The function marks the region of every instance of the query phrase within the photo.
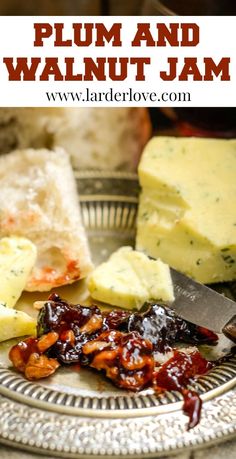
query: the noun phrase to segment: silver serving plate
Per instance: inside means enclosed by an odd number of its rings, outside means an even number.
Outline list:
[[[204,402],[200,424],[190,431],[186,431],[187,418],[182,413],[182,396],[175,391],[156,396],[151,389],[136,393],[125,392],[116,388],[95,371],[83,369],[62,368],[51,378],[35,382],[29,382],[11,368],[7,356],[10,343],[4,343],[0,350],[0,441],[8,445],[49,455],[71,458],[94,458],[98,456],[102,458],[126,457],[133,458],[155,457],[189,448],[194,448],[210,444],[234,436],[236,432],[236,392],[234,388],[236,381],[236,358],[232,357],[226,362],[198,380],[192,387],[200,393]],[[96,172],[76,173],[80,195],[82,215],[89,237],[91,249],[95,263],[99,263],[120,246],[134,244],[135,226],[138,198],[138,184],[136,175],[119,173],[104,173]],[[83,281],[78,284],[60,289],[60,294],[72,301],[88,302],[86,285]],[[223,355],[229,351],[229,342],[225,337],[221,337],[219,344],[213,351],[205,347],[204,351],[213,358]],[[25,294],[18,305],[19,309],[27,310],[34,299],[34,294]],[[235,299],[235,284],[220,285],[221,292]],[[47,298],[45,294],[38,294],[37,299]]]

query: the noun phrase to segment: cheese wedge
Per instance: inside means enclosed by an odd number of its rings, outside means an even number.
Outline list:
[[[88,286],[91,296],[95,299],[113,305],[119,306],[126,309],[131,309],[135,308],[140,309],[145,302],[153,299],[167,302],[174,300],[173,287],[169,267],[160,260],[152,260],[143,254],[133,250],[131,247],[123,247],[113,253],[107,262],[103,263],[94,270],[90,277]]]
[[[23,312],[8,308],[0,303],[0,342],[17,337],[28,335],[36,335],[36,320],[31,317]]]
[[[22,292],[24,290],[33,267],[36,261],[37,253],[36,246],[28,239],[21,237],[5,237],[0,240],[0,303],[1,303],[10,308],[14,307]]]
[[[156,137],[151,140],[144,151],[139,167],[139,177],[142,188],[138,216],[136,248],[153,257],[159,257],[171,266],[203,283],[209,283],[236,280],[236,140],[190,138]]]

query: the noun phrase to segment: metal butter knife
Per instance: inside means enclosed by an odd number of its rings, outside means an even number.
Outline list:
[[[175,300],[170,306],[184,319],[197,325],[205,327],[217,333],[224,333],[228,338],[234,342],[236,342],[236,303],[211,289],[195,281],[181,273],[171,268],[171,275],[174,286]]]

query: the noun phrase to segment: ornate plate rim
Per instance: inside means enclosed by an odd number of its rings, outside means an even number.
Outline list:
[[[151,458],[180,452],[189,448],[194,449],[209,446],[214,443],[234,437],[236,433],[236,409],[230,410],[230,404],[236,405],[236,391],[231,391],[205,404],[201,422],[193,431],[186,431],[185,418],[183,414],[178,412],[144,418],[112,419],[95,419],[62,415],[58,417],[58,414],[25,406],[1,396],[0,397],[1,416],[0,421],[0,430],[1,442],[21,449],[68,458],[90,458],[99,457],[105,459],[119,457],[130,458]],[[138,443],[137,436],[141,436],[142,441],[145,434],[148,441]],[[6,431],[6,425],[10,426],[10,431]],[[121,439],[129,442],[128,447]],[[209,426],[209,418],[214,427]]]
[[[167,392],[159,397],[151,394],[139,393],[132,393],[128,395],[118,393],[109,397],[83,396],[85,397],[69,394],[61,389],[61,391],[36,384],[27,380],[9,369],[0,369],[0,394],[4,395],[9,398],[37,408],[43,408],[49,411],[72,415],[87,416],[93,418],[112,418],[110,419],[130,417],[131,418],[162,414],[180,410],[182,405],[182,397],[179,393],[171,392]],[[236,356],[210,372],[207,376],[199,378],[194,385],[188,387],[194,390],[198,390],[204,403],[232,389],[236,384],[236,376],[230,379],[230,377],[236,367]],[[225,375],[227,377],[226,381],[221,383],[217,382],[217,377],[222,380]],[[212,380],[216,386],[209,389]],[[218,375],[222,371],[223,377]],[[141,398],[143,406],[141,407],[140,398]]]

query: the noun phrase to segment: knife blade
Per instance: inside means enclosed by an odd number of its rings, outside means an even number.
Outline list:
[[[195,324],[209,329],[218,333],[224,333],[229,338],[234,341],[236,340],[236,302],[233,301],[216,292],[208,287],[195,281],[183,274],[171,268],[171,275],[174,288],[175,300],[170,306],[184,319]]]

